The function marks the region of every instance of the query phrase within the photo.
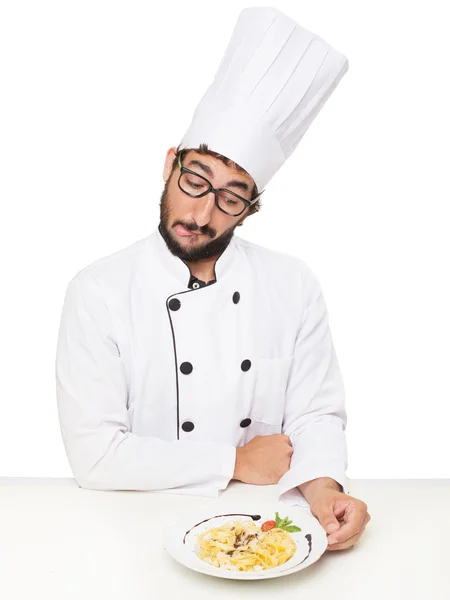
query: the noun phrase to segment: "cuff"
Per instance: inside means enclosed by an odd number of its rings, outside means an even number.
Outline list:
[[[236,459],[236,448],[232,446],[224,445],[221,448],[218,471],[214,480],[214,484],[221,490],[226,489],[234,474]]]
[[[277,484],[280,497],[285,493],[307,481],[322,477],[327,477],[332,479],[339,483],[343,488],[343,493],[349,494],[348,485],[348,479],[345,473],[344,464],[340,461],[317,461],[305,459],[300,461],[281,478]]]

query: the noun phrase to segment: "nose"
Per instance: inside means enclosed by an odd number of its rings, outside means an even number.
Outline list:
[[[215,196],[212,190],[209,193],[202,197],[194,199],[194,208],[192,212],[193,217],[198,226],[202,227],[209,223],[211,219],[211,213],[214,208],[215,204]]]

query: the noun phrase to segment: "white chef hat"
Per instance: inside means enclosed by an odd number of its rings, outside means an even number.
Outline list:
[[[202,143],[208,144],[209,149],[229,158],[245,169],[254,180],[260,192],[292,153],[316,116],[348,69],[348,59],[316,35],[302,27],[279,10],[272,7],[248,7],[241,12],[229,43],[213,81],[196,107],[192,121],[180,144],[180,148],[197,148]]]

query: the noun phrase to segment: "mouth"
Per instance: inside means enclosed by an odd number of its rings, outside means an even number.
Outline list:
[[[175,227],[175,231],[177,234],[178,235],[182,237],[192,237],[198,235],[197,233],[193,232],[190,231],[186,229],[181,225],[180,224]]]

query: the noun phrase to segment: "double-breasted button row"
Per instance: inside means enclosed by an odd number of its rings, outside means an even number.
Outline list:
[[[195,427],[193,422],[189,421],[185,421],[182,425],[182,427],[183,431],[188,432],[189,432],[193,431],[194,427]],[[252,422],[250,418],[245,418],[247,419],[243,419],[240,423],[240,428],[245,428],[249,426]]]
[[[185,362],[181,363],[180,368],[181,373],[187,375],[193,372],[193,365],[189,362]],[[241,362],[241,370],[245,372],[249,370],[251,367],[251,361],[247,359]]]
[[[181,306],[181,301],[177,298],[172,298],[169,302],[169,309],[173,311],[175,311],[179,310]],[[240,294],[237,290],[233,295],[232,298],[233,303],[236,304],[240,301]],[[194,288],[197,289],[201,286],[197,282],[193,284]]]

